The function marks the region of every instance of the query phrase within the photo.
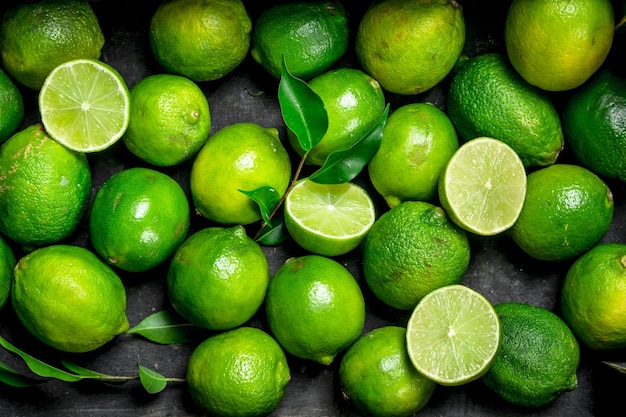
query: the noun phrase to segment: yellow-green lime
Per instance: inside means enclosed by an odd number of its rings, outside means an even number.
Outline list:
[[[97,191],[94,197],[89,215],[89,230],[90,240],[96,252],[109,264],[126,271],[139,272],[150,270],[166,261],[183,242],[187,236],[190,224],[190,205],[183,189],[174,179],[164,173],[146,167],[133,167],[118,172],[109,177]]]
[[[442,287],[431,292],[422,299],[412,312],[407,325],[407,347],[410,359],[418,371],[439,384],[447,386],[456,386],[468,383],[477,379],[484,375],[492,365],[500,348],[501,332],[498,316],[491,303],[481,294],[475,290],[460,284],[455,284]]]
[[[626,292],[626,244],[615,242],[608,242],[596,245],[583,254],[570,266],[563,283],[561,291],[561,310],[565,320],[582,343],[587,347],[594,350],[612,350],[626,347],[626,307],[623,302]]]
[[[421,410],[429,401],[436,387],[436,383],[418,372],[412,364],[408,355],[405,328],[389,325],[371,330],[359,338],[346,352],[340,361],[339,378],[342,395],[359,410],[368,416],[377,417],[409,417]]]
[[[576,0],[565,2],[558,0],[515,0],[510,3],[505,22],[504,37],[507,54],[513,66],[527,82],[547,91],[563,91],[573,89],[583,84],[604,62],[611,48],[614,34],[615,23],[613,6],[611,0]]]
[[[368,164],[369,177],[376,190],[383,196],[389,207],[393,207],[403,201],[412,200],[428,201],[436,197],[438,180],[440,175],[448,161],[460,145],[455,128],[446,113],[431,103],[412,103],[400,107],[391,114],[385,124],[381,143],[377,152]]]
[[[22,95],[18,87],[8,75],[0,68],[0,114],[2,114],[0,121],[0,145],[18,130],[24,118],[24,104]]]
[[[89,163],[85,155],[68,149],[49,137],[40,123],[29,126],[13,135],[0,148],[0,232],[27,250],[57,242],[71,235],[78,226],[88,206],[91,195],[92,178]]]
[[[349,148],[379,122],[385,109],[385,98],[382,90],[377,80],[358,69],[352,68],[339,68],[322,73],[309,81],[308,85],[321,99],[325,107],[328,118],[328,128],[321,140],[308,152],[306,162],[312,165],[321,166],[330,153]],[[288,137],[292,147],[299,155],[304,156],[304,151],[300,145],[296,136],[292,131],[288,130]]]
[[[26,255],[19,260],[14,270],[11,294],[11,302],[17,316],[26,329],[43,342],[59,350],[69,352],[90,352],[102,346],[130,328],[126,313],[126,295],[124,286],[118,275],[94,253],[87,249],[79,246],[57,244],[40,248]]]
[[[362,241],[374,223],[376,216],[375,208],[372,200],[366,190],[360,186],[351,182],[339,184],[320,184],[305,178],[297,183],[287,193],[284,203],[284,215],[285,225],[290,235],[299,246],[312,253],[328,256],[336,256],[344,254],[356,248]]]
[[[567,99],[562,114],[563,126],[568,148],[574,156],[581,164],[595,173],[606,178],[617,179],[626,182],[626,79],[608,69],[602,69],[587,82],[575,90]]]
[[[456,224],[468,231],[477,235],[492,236],[510,229],[519,217],[525,198],[527,177],[524,165],[518,154],[510,146],[499,140],[487,137],[478,137],[462,144],[448,162],[439,179],[438,192],[441,205]]]
[[[427,202],[415,201],[405,201],[385,212],[377,219],[364,241],[363,258],[363,270],[367,285],[378,298],[386,304],[397,309],[407,311],[412,310],[422,298],[432,291],[445,285],[458,284],[469,265],[470,247],[466,232],[451,221],[442,208]]]
[[[80,0],[33,0],[35,1],[16,2],[5,11],[0,22],[0,57],[3,68],[16,80],[32,90],[39,90],[48,74],[57,66],[67,61],[82,58],[99,59],[105,40],[96,15],[89,2]]]
[[[130,102],[129,91],[124,80],[118,71],[104,62],[88,59],[78,59],[65,62],[54,68],[45,80],[39,94],[39,109],[42,122],[48,134],[57,141],[70,149],[81,152],[95,152],[103,150],[111,146],[121,138],[128,126]]]
[[[610,227],[614,211],[613,195],[609,187],[602,179],[586,168],[576,165],[560,163],[534,171],[528,175],[526,195],[522,209],[517,221],[509,231],[510,235],[516,244],[530,256],[540,260],[557,261],[570,259],[581,254],[589,249],[602,239]]]
[[[450,86],[446,102],[449,116],[464,142],[482,136],[497,138],[512,147],[517,153],[526,167],[550,165],[555,162],[564,145],[564,140],[560,117],[555,105],[546,92],[526,82],[513,68],[505,55],[498,53],[486,53],[465,60],[456,67]]]
[[[355,48],[358,60],[366,72],[376,79],[386,91],[404,95],[412,95],[425,92],[439,83],[449,74],[460,55],[465,44],[465,22],[461,4],[454,0],[385,0],[372,3],[366,11],[358,25],[355,42]]]
[[[227,225],[240,224],[245,225],[261,220],[261,212],[255,201],[240,191],[251,192],[262,187],[272,187],[281,198],[286,191],[291,178],[291,164],[289,156],[279,137],[278,130],[272,127],[264,127],[254,123],[241,122],[229,125],[224,127],[210,137],[194,159],[190,174],[190,189],[196,209],[202,216],[212,221]]]
[[[242,0],[167,0],[160,3],[151,19],[149,35],[149,44],[154,58],[165,71],[187,77],[196,82],[216,80],[223,77],[235,69],[248,54],[251,38],[252,23]]]
[[[186,375],[186,381],[190,395],[198,405],[212,416],[231,417],[262,417],[268,415],[280,404],[291,377],[286,357],[278,343],[267,333],[257,328],[249,327],[241,327],[211,336],[196,347],[189,358]]]
[[[337,355],[345,350],[361,336],[365,320],[365,302],[359,285],[350,271],[344,266],[333,259],[318,255],[304,255],[287,259],[277,270],[269,284],[265,304],[268,325],[275,338],[286,351],[297,357],[314,361],[324,365],[330,365]]]
[[[281,78],[283,58],[288,70],[292,75],[301,79],[308,80],[329,69],[347,51],[349,28],[348,17],[345,9],[341,3],[332,0],[315,2],[296,1],[276,4],[263,10],[255,21],[252,33],[252,46],[250,53],[253,59],[275,78]]]
[[[16,264],[16,260],[14,252],[9,243],[0,235],[0,309],[4,306],[10,296],[10,292],[13,270]]]
[[[263,302],[269,282],[269,266],[264,253],[258,244],[247,236],[244,227],[239,225],[226,228],[220,227],[210,227],[199,230],[186,239],[177,250],[170,262],[167,277],[167,290],[170,302],[176,311],[186,319],[200,327],[212,330],[221,330],[230,329],[243,324],[255,314]]]
[[[578,341],[566,323],[556,314],[545,308],[519,302],[504,302],[493,306],[500,320],[501,343],[500,348],[491,367],[481,380],[499,396],[508,402],[528,407],[541,407],[553,402],[561,393],[575,389],[578,381],[576,372],[580,361],[580,351]]]
[[[152,165],[161,166],[172,166],[182,163],[196,154],[208,139],[211,126],[211,121],[208,100],[198,85],[186,77],[170,74],[153,74],[142,79],[130,89],[130,110],[128,126],[121,140],[133,154]]]

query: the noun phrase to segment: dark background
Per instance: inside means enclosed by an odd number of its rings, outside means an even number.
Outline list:
[[[188,396],[184,382],[170,383],[160,394],[148,395],[137,380],[116,386],[89,381],[71,383],[49,380],[31,388],[13,388],[3,385],[0,389],[0,416],[199,416],[204,414]],[[624,361],[624,352],[596,353],[582,348],[577,390],[561,394],[552,404],[538,409],[517,407],[503,402],[477,381],[460,387],[439,387],[419,416],[598,416],[619,414],[612,410],[623,408],[622,394],[626,388],[626,377],[601,362],[607,360]],[[470,265],[462,283],[479,291],[492,302],[519,301],[544,307],[559,314],[559,296],[561,283],[571,262],[541,262],[528,257],[506,236],[484,237],[470,236],[472,256]],[[121,335],[99,350],[85,354],[67,354],[53,351],[23,330],[8,303],[0,313],[0,335],[23,350],[55,366],[60,358],[67,359],[90,369],[113,375],[137,376],[137,362],[170,378],[184,378],[188,357],[203,336],[190,343],[178,345],[158,345],[135,335]],[[222,79],[199,84],[209,100],[213,133],[231,123],[252,122],[277,128],[290,152],[276,97],[278,82],[248,57],[236,70]],[[150,18],[159,2],[155,0],[91,1],[106,38],[101,59],[116,68],[131,87],[144,77],[161,71],[153,60],[147,43]],[[330,367],[288,356],[292,377],[283,400],[271,416],[356,416],[360,415],[341,396],[336,372],[340,357]],[[504,52],[502,34],[508,1],[467,1],[462,1],[467,27],[466,54],[470,56],[486,52]],[[127,288],[127,313],[132,327],[153,313],[170,307],[165,290],[166,265],[149,272],[131,274],[118,271]],[[350,270],[362,286],[368,308],[364,332],[386,324],[405,325],[408,314],[386,307],[369,292],[362,278],[360,252],[359,248],[349,254],[335,258]],[[148,166],[128,152],[121,141],[109,149],[89,156],[93,177],[93,193],[114,173],[132,166]],[[624,242],[625,213],[624,204],[625,189],[622,183],[606,180],[615,196],[615,218],[603,241]],[[414,102],[431,101],[445,111],[446,79],[434,89],[417,96],[400,96],[384,93],[392,111],[402,105]],[[263,247],[273,274],[288,257],[304,254],[291,240],[278,247]],[[39,121],[36,92],[22,90],[26,108],[24,127]],[[158,169],[176,179],[188,193],[189,161],[176,167]],[[85,220],[65,242],[90,247]],[[346,3],[352,24],[352,43],[355,28],[368,2],[360,4]],[[248,0],[244,2],[253,20],[263,8],[277,2]],[[12,354],[0,348],[0,360],[26,373],[28,369]],[[370,188],[380,215],[387,208],[369,185],[365,171],[355,181]],[[358,67],[351,42],[348,52],[336,65]],[[267,329],[263,308],[246,324]],[[211,224],[198,216],[193,216],[190,234]],[[557,106],[567,97],[567,93],[553,94]],[[565,148],[558,162],[573,162]],[[621,53],[624,49],[617,38],[613,49]],[[621,17],[622,6],[616,5],[616,19]],[[256,232],[257,224],[249,227],[251,233]],[[16,248],[17,258],[23,254]]]

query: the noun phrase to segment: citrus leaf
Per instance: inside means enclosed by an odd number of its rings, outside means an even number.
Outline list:
[[[296,136],[301,147],[308,152],[322,139],[328,128],[328,116],[323,102],[319,96],[314,92],[306,82],[290,74],[287,68],[283,57],[281,78],[278,90],[278,98],[283,119],[288,129]]]
[[[269,225],[262,230],[257,239],[260,243],[269,246],[274,246],[279,244],[285,241],[289,236],[289,234],[285,226],[284,222],[284,218],[281,216],[274,216],[272,225],[270,227]]]
[[[617,363],[605,361],[603,361],[603,363],[616,370],[624,374],[626,374],[626,365],[625,365],[622,363]]]
[[[251,191],[237,190],[250,198],[258,205],[264,222],[271,226],[271,220],[270,216],[275,208],[279,203],[281,199],[281,195],[272,187],[268,186],[264,186]]]
[[[166,387],[167,383],[167,378],[157,372],[138,364],[139,373],[140,381],[145,390],[150,394],[155,394],[160,392]]]
[[[38,381],[21,374],[9,366],[1,362],[0,363],[0,382],[1,382],[14,387],[29,387],[34,385]]]
[[[123,383],[128,381],[128,378],[122,378],[102,373],[85,368],[66,360],[61,359],[61,362],[67,369],[76,374],[82,376],[86,378],[91,378],[101,380],[105,382],[118,383]]]
[[[362,137],[350,147],[344,150],[332,152],[326,159],[323,165],[309,177],[312,181],[323,184],[340,184],[350,181],[358,175],[376,153],[378,151],[389,112],[389,103],[385,109],[378,123],[373,127]]]
[[[0,345],[9,351],[21,357],[30,370],[34,373],[39,376],[58,379],[67,382],[76,382],[83,378],[79,375],[75,375],[54,367],[22,351],[0,336]]]
[[[151,341],[161,344],[176,344],[185,343],[193,340],[195,335],[202,330],[191,323],[185,321],[180,317],[167,310],[162,310],[148,316],[137,325],[126,332],[132,334],[137,334]]]

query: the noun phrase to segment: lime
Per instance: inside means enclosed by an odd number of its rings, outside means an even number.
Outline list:
[[[465,24],[462,7],[459,2],[452,0],[385,0],[372,3],[360,21],[356,33],[355,48],[358,60],[368,74],[377,80],[385,90],[394,93],[408,95],[423,93],[438,84],[449,74],[460,55],[465,44]]]
[[[500,348],[492,365],[481,380],[499,396],[509,402],[524,406],[541,407],[553,401],[563,392],[575,389],[577,385],[577,377],[576,373],[580,359],[580,351],[578,342],[569,327],[559,316],[544,308],[520,302],[507,302],[493,305],[500,321],[501,343]]]
[[[121,139],[130,151],[144,161],[157,166],[172,166],[182,163],[196,154],[208,139],[211,127],[209,105],[205,94],[196,83],[182,76],[167,74],[156,74],[144,78],[130,89],[130,110],[128,127]]]
[[[190,395],[197,404],[212,415],[226,417],[261,417],[270,414],[279,404],[283,397],[290,378],[290,372],[285,354],[275,340],[262,330],[250,327],[241,327],[211,336],[194,349],[188,361],[186,380]]]
[[[18,130],[24,118],[24,102],[20,91],[8,75],[0,68],[0,114],[2,114],[2,119],[0,119],[0,144],[7,140],[13,134]]]
[[[14,271],[11,298],[12,305],[20,321],[32,334],[45,343],[59,350],[69,352],[84,352],[93,351],[129,329],[129,324],[126,314],[126,295],[124,286],[117,274],[94,253],[83,247],[57,244],[38,249],[26,255],[19,260]]]
[[[321,255],[330,256],[335,256],[347,253],[359,245],[374,223],[376,215],[373,202],[365,189],[351,182],[339,184],[319,184],[307,179],[302,179],[287,193],[284,204],[285,225],[289,233],[298,245],[310,252]]]
[[[526,195],[522,209],[517,221],[509,231],[510,236],[519,247],[530,256],[540,260],[557,261],[570,259],[581,254],[596,244],[606,233],[611,225],[614,209],[613,195],[607,184],[591,171],[580,166],[568,164],[557,164],[534,171],[528,175]]]
[[[168,72],[184,76],[196,82],[215,80],[221,78],[236,68],[247,55],[250,47],[252,24],[242,0],[167,0],[160,3],[150,21],[149,43],[152,53],[156,61]]]
[[[123,78],[114,68],[100,61],[87,59],[79,59],[66,62],[54,68],[45,80],[39,94],[39,108],[43,125],[50,136],[70,149],[81,152],[98,152],[111,146],[124,134],[129,122],[129,92]]]
[[[57,242],[70,236],[77,228],[89,204],[92,182],[91,170],[87,159],[84,154],[70,150],[48,137],[40,123],[29,126],[13,135],[0,148],[0,232],[27,250]]]
[[[194,233],[178,248],[170,262],[167,278],[167,290],[170,302],[178,313],[191,322],[201,327],[213,330],[231,329],[244,323],[254,315],[263,302],[269,282],[269,268],[267,260],[260,246],[247,236],[244,228],[239,225],[226,228],[218,227],[208,227]]]
[[[582,343],[589,348],[595,350],[606,350],[626,348],[626,307],[623,302],[626,292],[626,244],[620,243],[602,243],[593,247],[576,259],[567,272],[561,291],[561,309],[565,320]]]
[[[3,67],[15,80],[33,90],[39,90],[48,74],[57,66],[67,61],[80,58],[99,59],[105,40],[97,18],[89,2],[81,0],[36,0],[32,1],[16,2],[5,11],[0,22],[0,57]]]
[[[16,259],[13,250],[7,241],[0,235],[0,309],[4,306],[10,295],[10,291],[12,279],[13,270],[16,264]]]
[[[379,122],[385,109],[385,100],[383,92],[377,80],[360,70],[352,68],[340,68],[325,72],[309,81],[309,86],[321,99],[325,107],[328,118],[328,128],[321,140],[308,152],[306,159],[307,164],[319,166],[323,164],[330,153],[348,148],[360,139]],[[292,130],[287,130],[288,136],[291,146],[301,157],[305,153]]]
[[[419,202],[405,201],[381,215],[376,221],[364,241],[363,258],[363,270],[367,285],[378,298],[388,305],[401,310],[412,310],[421,298],[433,290],[446,285],[459,283],[469,264],[470,254],[470,246],[466,232],[451,221],[442,208],[427,202]]]
[[[572,89],[581,85],[602,65],[609,53],[613,40],[615,24],[613,7],[610,0],[576,0],[564,2],[559,0],[513,0],[510,4],[505,23],[504,38],[507,53],[513,66],[527,82],[547,91],[563,91]]]
[[[89,215],[89,227],[90,239],[95,251],[111,265],[127,271],[137,272],[146,271],[159,265],[169,258],[185,239],[190,225],[190,207],[186,194],[178,183],[166,174],[148,168],[134,167],[120,171],[108,178],[95,194]]]
[[[519,216],[525,199],[527,178],[524,165],[517,153],[508,145],[501,141],[487,137],[480,137],[464,143],[453,155],[444,169],[439,180],[439,196],[441,204],[453,221],[461,227],[472,233],[485,236],[495,235],[511,228]]]
[[[261,213],[257,203],[241,191],[251,192],[262,187],[272,187],[281,198],[286,191],[291,178],[291,164],[289,156],[280,139],[276,128],[268,128],[252,123],[235,123],[224,127],[210,137],[194,159],[190,175],[191,194],[197,211],[204,217],[212,221],[227,225],[240,224],[245,225],[261,220]]]
[[[455,386],[471,382],[481,377],[487,372],[494,361],[500,347],[501,331],[498,317],[491,303],[480,293],[464,285],[454,284],[437,289],[425,296],[416,306],[409,319],[407,327],[407,347],[410,359],[418,371],[439,384],[449,386]]]
[[[581,164],[595,173],[606,178],[617,179],[626,182],[626,80],[608,69],[603,69],[592,77],[589,81],[578,88],[568,97],[562,114],[563,126],[569,149]]]
[[[383,196],[389,207],[393,207],[403,201],[410,200],[429,201],[437,195],[437,185],[440,174],[450,158],[459,147],[458,138],[453,124],[444,112],[431,103],[412,103],[400,107],[390,115],[384,127],[383,136],[378,150],[368,165],[369,177],[375,189]]]
[[[360,287],[348,269],[332,259],[318,255],[306,255],[287,259],[278,269],[270,282],[266,297],[266,314],[269,327],[275,338],[286,351],[297,357],[314,361],[324,365],[330,365],[338,354],[346,349],[360,337],[364,326],[365,316],[365,303]]]
[[[436,387],[435,383],[418,372],[410,361],[406,343],[406,329],[398,326],[383,326],[372,330],[359,338],[346,352],[341,361],[339,371],[339,380],[343,396],[365,415],[376,417],[409,417],[421,410],[429,401]]]
[[[253,28],[251,56],[257,62],[275,78],[281,77],[283,57],[290,74],[307,81],[327,70],[347,51],[349,28],[346,10],[338,1],[331,1],[312,2],[296,1],[277,4],[263,10],[256,20]]]
[[[512,147],[518,154],[526,167],[550,165],[555,162],[564,145],[564,141],[559,114],[554,103],[546,92],[526,82],[513,68],[505,55],[498,53],[485,53],[463,61],[456,69],[449,88],[446,104],[449,116],[464,142],[482,136],[497,138]]]

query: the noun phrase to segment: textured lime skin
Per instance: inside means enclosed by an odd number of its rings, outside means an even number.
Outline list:
[[[0,70],[0,114],[2,114],[0,121],[0,144],[7,140],[20,126],[24,118],[24,102],[20,91],[17,86],[1,68]]]
[[[7,241],[0,235],[0,309],[4,306],[10,295],[10,290],[11,286],[13,269],[16,264],[16,259],[12,249]]]

